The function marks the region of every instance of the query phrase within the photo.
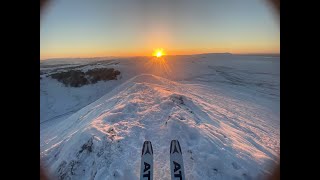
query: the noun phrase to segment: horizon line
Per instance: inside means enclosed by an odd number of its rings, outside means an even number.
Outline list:
[[[104,58],[125,58],[142,57],[150,57],[153,55],[134,55],[128,56],[120,55],[118,56],[112,55],[108,56],[95,56],[87,57],[89,56],[77,57],[62,57],[44,58],[40,58],[40,61],[52,60],[67,59],[87,59]],[[204,53],[186,54],[176,54],[164,55],[167,56],[184,56],[197,55],[214,54],[221,54],[238,55],[258,55],[256,56],[267,55],[280,56],[280,52],[278,53],[239,53],[221,52],[213,52],[211,53]]]

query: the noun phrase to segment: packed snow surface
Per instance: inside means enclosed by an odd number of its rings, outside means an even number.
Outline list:
[[[141,149],[144,141],[148,140],[152,142],[154,154],[154,179],[170,179],[169,149],[171,140],[175,139],[179,140],[182,149],[186,179],[261,179],[269,175],[278,163],[280,149],[280,58],[276,56],[252,56],[225,54],[204,54],[202,55],[176,56],[168,56],[163,58],[139,57],[124,59],[111,59],[89,66],[100,66],[111,67],[121,72],[121,76],[116,80],[101,82],[77,88],[66,87],[54,79],[45,76],[40,80],[41,112],[40,131],[41,135],[40,144],[40,154],[44,165],[52,176],[61,179],[139,179]],[[80,66],[85,71],[90,67]]]

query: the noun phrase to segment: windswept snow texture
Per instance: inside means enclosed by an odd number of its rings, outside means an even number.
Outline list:
[[[280,57],[231,55],[227,54],[205,54],[203,55],[179,56],[165,57],[165,61],[155,60],[145,57],[114,60],[118,64],[111,66],[120,71],[122,76],[120,80],[102,82],[96,85],[89,85],[78,88],[69,88],[63,87],[53,79],[47,78],[42,79],[42,90],[41,99],[46,99],[52,101],[43,104],[41,111],[47,113],[53,120],[43,115],[48,121],[41,123],[41,158],[51,174],[59,179],[139,179],[141,149],[144,141],[148,140],[152,142],[154,154],[154,179],[170,179],[169,148],[171,139],[178,139],[182,148],[186,179],[262,179],[270,174],[272,170],[278,163],[280,151]],[[60,115],[69,111],[73,113],[58,120],[54,118],[55,114]],[[58,107],[63,104],[69,108]]]

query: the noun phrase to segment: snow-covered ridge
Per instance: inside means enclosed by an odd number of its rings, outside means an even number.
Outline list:
[[[150,140],[154,147],[154,179],[170,179],[169,164],[169,147],[171,139],[178,139],[182,147],[186,176],[191,179],[259,179],[270,173],[270,169],[276,164],[280,146],[278,114],[273,112],[265,106],[253,103],[251,100],[243,98],[235,98],[218,87],[208,86],[202,83],[182,83],[151,74],[141,74],[133,77],[117,87],[96,101],[78,111],[65,120],[53,125],[47,135],[51,135],[41,147],[41,156],[53,173],[61,179],[138,179],[139,173],[141,147],[144,140]],[[201,75],[193,78],[200,81],[204,80],[206,76]],[[230,79],[242,83],[239,79]],[[226,79],[231,78],[227,75]],[[244,77],[240,79],[249,79]]]

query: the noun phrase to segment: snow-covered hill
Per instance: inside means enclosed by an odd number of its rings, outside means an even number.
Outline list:
[[[40,146],[42,160],[53,175],[61,179],[139,179],[139,175],[141,146],[145,140],[149,140],[153,143],[154,157],[154,179],[170,179],[169,164],[169,148],[171,139],[179,139],[182,149],[187,179],[260,179],[268,174],[277,163],[280,150],[280,111],[279,107],[280,95],[280,61],[279,57],[251,56],[245,56],[226,54],[208,54],[204,55],[180,56],[166,57],[165,62],[144,57],[114,60],[116,64],[109,65],[121,72],[121,79],[75,88],[65,87],[49,77],[43,78],[41,86],[42,92],[41,97],[42,103],[41,110],[43,114],[57,110],[51,116],[41,123],[41,137]],[[59,118],[54,117],[69,111],[64,108],[58,108],[63,104],[71,108],[77,102],[80,109]],[[78,92],[78,99],[66,98]],[[51,97],[51,103],[46,100]]]

